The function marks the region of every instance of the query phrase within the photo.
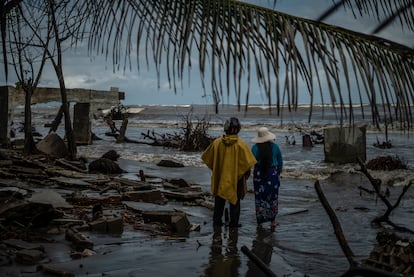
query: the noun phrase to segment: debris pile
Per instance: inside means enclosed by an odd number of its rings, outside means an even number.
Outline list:
[[[407,169],[407,164],[402,161],[399,157],[385,156],[380,156],[378,157],[373,159],[369,161],[366,165],[367,168],[371,170],[375,170],[390,171],[400,169]]]
[[[45,155],[23,156],[18,152],[4,149],[0,150],[0,266],[16,263],[24,265],[41,265],[42,271],[57,274],[69,274],[47,266],[50,262],[48,254],[42,246],[43,242],[54,242],[50,235],[64,234],[64,239],[71,245],[70,258],[75,259],[94,255],[94,242],[89,233],[122,234],[125,229],[149,232],[150,235],[170,239],[185,240],[192,231],[199,231],[202,226],[190,222],[184,206],[198,206],[202,209],[213,208],[209,193],[202,191],[201,187],[184,179],[164,178],[147,175],[141,170],[136,179],[124,178],[120,175],[108,175],[100,173],[90,173],[83,162],[70,161]],[[107,154],[105,159],[111,160],[119,156],[112,152]]]
[[[406,239],[401,238],[394,233],[384,231],[377,234],[377,243],[371,253],[368,259],[365,260],[364,263],[366,265],[385,270],[391,272],[406,275],[412,276],[414,273],[414,243]]]

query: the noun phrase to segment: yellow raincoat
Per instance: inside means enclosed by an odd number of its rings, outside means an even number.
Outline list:
[[[228,201],[234,205],[237,203],[237,184],[239,179],[257,163],[257,162],[248,145],[236,135],[225,135],[225,136],[218,138],[212,142],[202,155],[202,159],[207,166],[212,170],[211,185],[212,192],[214,196],[218,196]]]

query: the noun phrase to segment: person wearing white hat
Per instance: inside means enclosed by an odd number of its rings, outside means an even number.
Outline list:
[[[278,200],[280,181],[280,176],[283,166],[283,159],[281,151],[277,143],[275,144],[276,136],[265,127],[259,127],[257,134],[251,141],[255,143],[252,147],[251,150],[257,161],[256,165],[254,166],[253,181],[255,197],[255,202],[256,218],[258,226],[261,227],[264,222],[271,222],[271,228],[273,229],[277,226],[276,216],[278,212]]]

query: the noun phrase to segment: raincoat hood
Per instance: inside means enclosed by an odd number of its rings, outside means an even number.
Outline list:
[[[226,135],[222,137],[222,142],[223,142],[225,146],[229,146],[233,145],[238,142],[239,138],[237,135]]]

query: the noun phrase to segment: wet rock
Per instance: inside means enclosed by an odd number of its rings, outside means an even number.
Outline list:
[[[30,225],[34,227],[41,227],[45,226],[51,222],[52,220],[63,216],[63,213],[53,208],[52,204],[36,203],[32,203],[24,201],[16,202],[12,204],[5,207],[0,210],[0,217],[5,218],[6,223],[9,223],[15,221],[26,226]]]
[[[24,190],[14,187],[7,187],[3,188],[0,188],[0,199],[3,198],[9,198],[22,199],[29,193],[25,190]]]
[[[159,166],[168,167],[183,167],[185,166],[181,163],[170,160],[162,160],[156,164]]]
[[[120,174],[125,172],[127,172],[120,168],[120,167],[116,162],[110,159],[106,158],[101,158],[91,162],[88,167],[90,173],[94,173],[113,174]]]
[[[33,265],[39,262],[45,258],[45,255],[43,251],[33,249],[24,249],[17,252],[16,253],[16,262],[27,265]]]
[[[190,187],[191,185],[188,181],[182,178],[178,178],[174,179],[169,179],[168,182],[179,187]]]
[[[37,149],[42,152],[49,155],[59,158],[63,158],[67,156],[68,154],[68,150],[66,145],[62,138],[59,137],[56,133],[52,132],[51,132],[43,139],[36,144]]]
[[[90,173],[94,173],[113,174],[118,174],[125,173],[126,171],[120,168],[120,166],[116,163],[117,159],[121,156],[116,152],[117,151],[111,150],[102,155],[101,158],[98,159],[91,162],[88,167]]]
[[[115,150],[111,150],[107,152],[102,155],[102,158],[106,158],[111,160],[113,161],[117,161],[120,156]]]
[[[29,202],[36,203],[50,204],[55,208],[72,208],[73,206],[66,202],[66,200],[58,193],[50,190],[46,190],[38,193],[33,194],[28,200]]]
[[[25,240],[15,239],[6,239],[8,240],[3,240],[3,243],[6,245],[15,249],[22,250],[24,249],[29,250],[38,250],[44,252],[44,247],[41,245],[24,241]]]

